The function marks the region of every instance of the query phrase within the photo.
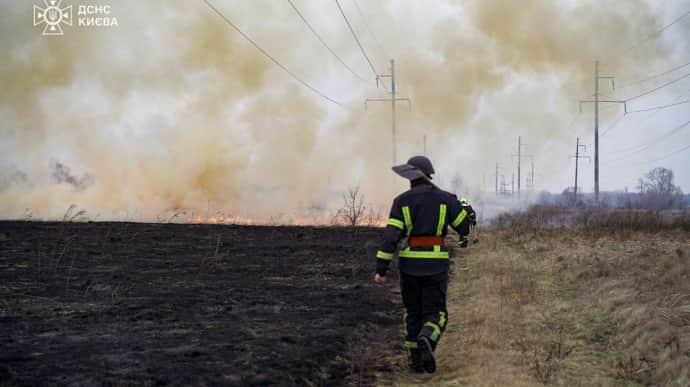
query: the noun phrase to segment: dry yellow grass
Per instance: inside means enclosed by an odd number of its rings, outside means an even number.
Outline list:
[[[407,373],[401,363],[394,380],[381,381],[383,385],[410,386],[417,385],[440,386],[468,385],[473,386],[519,386],[552,385],[573,386],[646,385],[689,386],[690,380],[690,232],[673,230],[656,233],[632,232],[604,234],[591,231],[568,229],[550,230],[505,228],[484,233],[481,242],[464,251],[457,251],[449,292],[449,326],[438,349],[439,366],[435,375],[418,375]]]

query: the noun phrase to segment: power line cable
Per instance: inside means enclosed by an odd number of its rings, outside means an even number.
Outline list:
[[[680,100],[685,97],[683,96],[678,97],[680,98],[676,98],[675,102],[665,105],[642,109],[634,110],[625,112],[624,115],[634,113],[649,112],[653,112],[635,123],[640,124],[650,119],[658,114],[664,109],[668,108],[688,102]],[[612,153],[618,153],[617,151]]]
[[[578,112],[573,118],[573,119],[568,127],[571,128],[580,118],[585,116],[580,112]],[[579,137],[585,137],[587,134],[587,129],[583,128],[580,128],[579,133]],[[591,147],[593,143],[588,143],[590,144],[582,144],[588,146],[586,147]]]
[[[614,161],[624,159],[633,154],[638,153],[649,148],[654,145],[655,145],[678,132],[688,125],[690,121],[688,121],[676,127],[670,131],[645,144],[642,144],[637,146],[615,151],[609,152],[609,154],[613,154],[628,153],[628,155],[620,157],[614,160],[609,161]]]
[[[681,15],[670,23],[666,25],[656,32],[656,34],[659,34],[663,32],[678,22],[682,19],[689,15],[690,15],[690,10],[688,10],[688,11]]]
[[[229,25],[237,32],[241,35],[270,60],[304,86],[326,100],[332,103],[344,108],[344,105],[337,101],[329,97],[305,81],[300,78],[261,47],[251,38],[241,30],[227,17],[207,0],[203,0],[207,5],[210,8],[216,13]]]
[[[690,145],[688,145],[668,154],[665,156],[646,162],[647,164],[650,163],[660,161],[668,158],[674,155],[682,152],[688,149],[690,149]]]
[[[570,131],[573,127],[577,121],[582,115],[580,112],[576,112],[573,116],[569,123],[566,127],[566,132],[570,132]]]
[[[679,105],[690,103],[690,99],[688,99],[683,101],[669,104],[665,105],[657,106],[648,108],[633,110],[626,112],[629,114],[634,113],[645,112],[664,109],[672,107]]]
[[[600,137],[604,137],[607,133],[618,125],[627,114],[628,114],[653,111],[660,110],[672,107],[679,105],[690,103],[690,99],[682,101],[665,105],[642,109],[628,111],[624,114],[620,116],[607,128],[600,134]]]
[[[376,45],[381,52],[384,56],[385,58],[389,58],[390,57],[386,52],[382,45],[380,43],[376,36],[371,29],[367,20],[358,4],[357,0],[352,0],[360,16],[364,22],[365,27],[373,39],[376,44]]]
[[[617,88],[618,90],[642,83],[663,76],[690,65],[690,62],[687,62],[687,63],[680,65],[665,71],[661,73],[649,76],[643,79],[641,79],[624,84],[622,86],[618,85]]]
[[[620,116],[600,134],[600,137],[604,137],[607,133],[618,125],[622,120],[625,116],[625,114],[624,114]]]
[[[657,138],[645,144],[643,144],[634,148],[628,148],[631,152],[627,155],[611,160],[606,161],[608,162],[616,162],[621,161],[627,159],[631,156],[638,153],[643,151],[661,142],[677,133],[686,127],[690,124],[690,120],[674,128],[668,132]],[[615,153],[623,153],[628,152],[625,150],[620,150]]]
[[[324,40],[317,32],[291,0],[287,0],[293,9],[298,15],[313,34],[330,53],[351,73],[357,78],[362,81],[366,83],[368,81],[358,74],[348,65],[345,62]]]
[[[624,50],[623,53],[626,53],[640,46],[650,40],[659,36],[666,30],[677,23],[684,18],[690,14],[690,10],[687,11],[675,19],[671,22],[662,27],[658,30],[644,38],[636,44],[631,45],[628,49]]]
[[[335,2],[340,11],[340,12],[343,17],[353,36],[363,55],[370,67],[375,77],[378,77],[378,73],[369,57],[366,53],[361,43],[354,30],[338,0],[335,0]]]
[[[615,168],[646,165],[653,163],[664,160],[675,155],[684,151],[690,149],[690,145],[688,145],[683,147],[658,158],[650,160],[632,164],[628,163],[621,165],[614,165],[609,167],[611,167]]]
[[[635,96],[624,99],[625,102],[627,102],[647,95],[657,91],[670,85],[680,81],[690,76],[690,72],[681,77],[670,81],[663,84],[655,88],[642,93]]]

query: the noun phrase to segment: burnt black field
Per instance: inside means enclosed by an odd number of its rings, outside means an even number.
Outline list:
[[[353,230],[340,228],[114,223],[26,222],[0,221],[0,385],[374,385],[377,376],[392,371],[400,361],[400,309],[395,268],[384,288],[370,282],[374,268],[373,256],[382,230],[374,228]]]

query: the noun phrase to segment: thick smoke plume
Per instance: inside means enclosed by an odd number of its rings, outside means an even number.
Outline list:
[[[406,184],[391,173],[390,105],[374,103],[364,112],[363,98],[383,95],[333,3],[301,0],[295,2],[334,48],[358,73],[372,81],[363,85],[324,50],[285,2],[216,0],[217,7],[287,67],[345,105],[344,110],[325,101],[292,80],[200,2],[138,1],[130,0],[111,4],[120,27],[104,29],[67,28],[63,37],[41,37],[41,28],[31,26],[31,2],[3,2],[0,6],[0,82],[3,86],[0,101],[0,218],[19,217],[29,207],[35,216],[58,219],[72,203],[106,219],[136,218],[151,221],[162,214],[180,212],[204,214],[217,212],[263,219],[279,217],[296,220],[332,213],[346,187],[359,184],[368,202],[384,207]],[[553,161],[569,150],[571,134],[565,131],[577,98],[591,94],[593,59],[600,58],[607,68],[633,75],[671,54],[663,43],[653,42],[622,56],[623,45],[660,28],[661,18],[646,1],[599,2],[473,0],[428,2],[410,1],[359,2],[386,53],[378,49],[351,1],[341,2],[381,73],[388,71],[388,55],[395,57],[400,95],[411,97],[411,110],[401,104],[398,110],[398,162],[422,152],[425,135],[429,154],[436,163],[439,181],[449,186],[457,175],[476,189],[499,156],[511,153],[514,143],[505,140],[521,134],[531,139],[531,150],[540,152],[541,174],[554,173],[565,166]]]

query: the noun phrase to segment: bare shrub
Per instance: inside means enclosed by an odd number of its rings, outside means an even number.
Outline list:
[[[363,224],[366,220],[366,216],[368,208],[364,202],[364,195],[360,192],[360,188],[358,185],[353,187],[349,187],[347,191],[342,195],[343,203],[342,208],[338,209],[334,217],[334,223],[341,224],[354,228]]]
[[[374,210],[371,206],[368,210],[366,215],[364,224],[369,227],[373,227],[377,226],[381,224],[383,220],[383,217],[380,211],[381,210]]]
[[[557,368],[557,364],[554,358],[552,350],[542,352],[535,348],[532,360],[533,360],[533,365],[532,369],[534,373],[536,379],[540,382],[544,384],[548,384],[551,380],[551,379]]]

